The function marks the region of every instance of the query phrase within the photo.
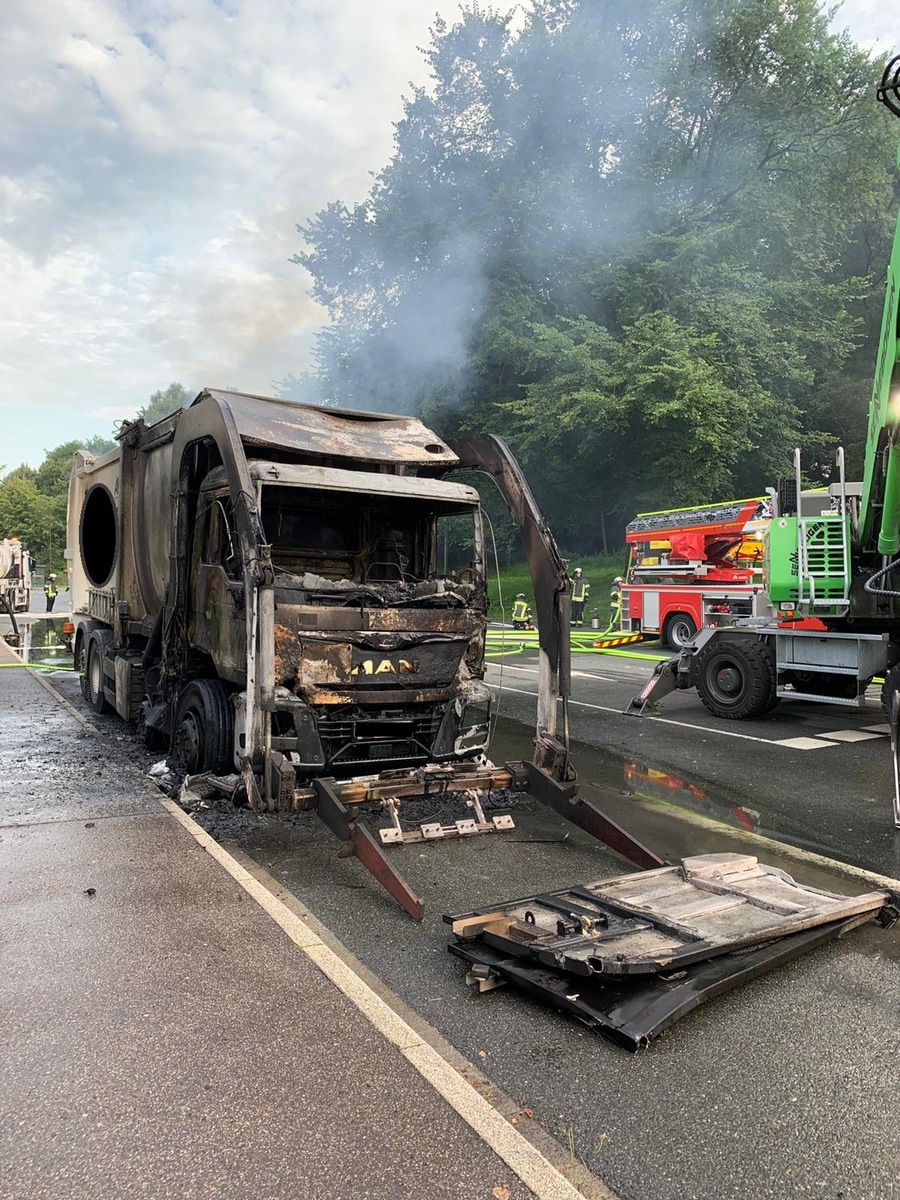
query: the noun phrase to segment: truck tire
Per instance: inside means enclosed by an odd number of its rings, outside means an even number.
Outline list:
[[[103,659],[103,642],[98,638],[89,638],[88,645],[84,681],[82,690],[88,702],[99,715],[112,711],[111,706],[106,699],[103,687],[104,680]]]
[[[737,720],[760,716],[777,704],[774,656],[772,648],[764,642],[748,638],[723,642],[712,641],[699,655],[697,665],[697,690],[702,702],[712,714],[720,718]]]
[[[196,679],[187,684],[179,698],[170,758],[174,766],[187,774],[226,773],[231,769],[233,760],[233,712],[225,685],[219,679]]]
[[[785,673],[785,682],[791,683],[797,691],[816,694],[827,697],[856,700],[859,690],[859,681],[854,677],[844,675],[819,672],[790,671]]]
[[[900,689],[900,663],[897,663],[885,672],[884,680],[881,690],[881,704],[886,718],[890,721],[891,705],[892,695]]]
[[[86,655],[87,651],[86,640],[80,629],[76,636],[74,651],[74,670],[79,674],[79,685],[84,700],[89,701],[89,696]]]
[[[661,640],[663,644],[677,652],[696,634],[697,630],[696,624],[688,614],[682,613],[673,613],[666,618]]]

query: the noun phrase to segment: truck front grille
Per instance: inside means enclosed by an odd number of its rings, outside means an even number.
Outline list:
[[[442,716],[441,709],[429,706],[428,711],[410,716],[409,711],[384,712],[353,718],[323,719],[318,723],[318,731],[326,757],[326,763],[343,773],[346,769],[363,767],[370,768],[379,763],[422,763],[428,761]]]

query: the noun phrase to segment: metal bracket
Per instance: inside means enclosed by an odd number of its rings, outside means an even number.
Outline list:
[[[680,660],[676,657],[657,663],[652,676],[639,694],[630,700],[624,711],[626,715],[643,716],[649,705],[654,705],[665,696],[677,689],[677,668]]]
[[[438,822],[422,823],[417,830],[404,831],[399,820],[399,801],[395,796],[382,801],[383,806],[390,813],[392,824],[377,831],[382,845],[411,844],[453,837],[464,837],[486,833],[506,831],[514,828],[514,820],[508,815],[499,815],[487,820],[477,791],[470,790],[465,793],[468,806],[474,809],[477,819],[465,818],[445,825]]]

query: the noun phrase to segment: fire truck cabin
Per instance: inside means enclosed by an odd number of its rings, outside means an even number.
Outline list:
[[[761,574],[764,530],[772,514],[769,498],[753,498],[690,508],[640,514],[626,527],[626,542],[629,552],[626,582],[622,588],[621,630],[659,637],[663,643],[677,651],[703,626],[730,624],[738,617],[767,616],[772,612],[762,588]]]

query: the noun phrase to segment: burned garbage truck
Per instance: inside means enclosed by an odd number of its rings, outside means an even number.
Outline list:
[[[487,435],[447,444],[415,418],[313,406],[227,391],[206,390],[187,408],[149,427],[139,420],[120,429],[118,449],[98,458],[78,453],[69,486],[68,542],[76,660],[87,702],[142,724],[148,745],[168,749],[170,762],[188,774],[240,775],[248,804],[265,810],[313,808],[411,912],[415,907],[357,814],[359,803],[381,803],[392,824],[381,831],[381,843],[495,830],[501,818],[487,819],[477,797],[487,788],[520,787],[578,812],[564,735],[568,669],[567,581],[563,561],[505,444]],[[482,512],[477,489],[447,477],[461,468],[483,470],[497,482],[520,530],[533,573],[540,634],[540,689],[535,761],[494,767],[486,760],[491,694],[483,681],[487,600]],[[397,814],[403,797],[452,792],[470,795],[474,819],[405,832]]]

